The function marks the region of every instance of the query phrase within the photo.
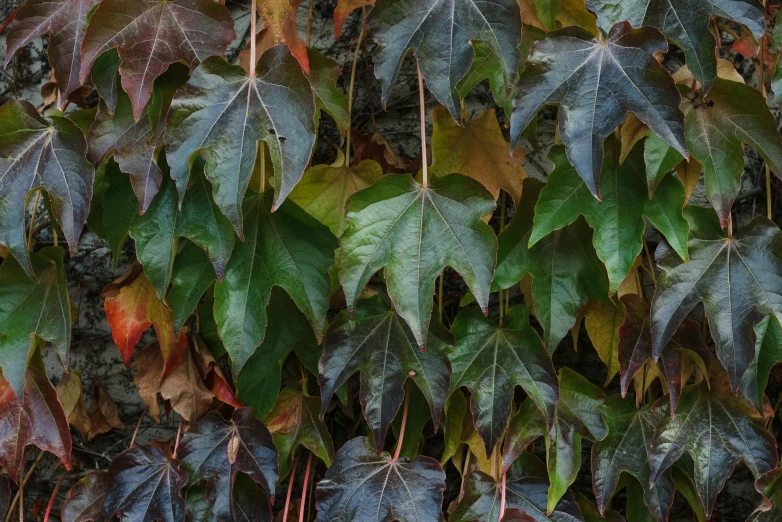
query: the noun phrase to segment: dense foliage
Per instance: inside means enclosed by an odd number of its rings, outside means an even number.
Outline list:
[[[755,0],[339,0],[333,13],[336,40],[349,16],[360,18],[348,73],[298,34],[298,0],[251,0],[250,44],[238,57],[225,55],[236,34],[230,9],[216,0],[27,0],[6,20],[6,65],[29,43],[46,36],[53,92],[40,107],[16,98],[0,106],[0,462],[0,516],[36,519],[23,500],[31,445],[52,455],[71,474],[73,442],[125,427],[109,394],[97,384],[87,410],[79,370],[69,363],[74,304],[67,267],[86,229],[111,245],[115,265],[125,252],[135,256],[126,272],[102,290],[105,320],[151,420],[172,415],[180,425],[174,439],[119,448],[104,468],[81,474],[58,509],[63,522],[122,520],[137,522],[313,520],[324,521],[667,521],[674,511],[700,521],[718,515],[717,498],[734,472],[750,477],[758,494],[754,522],[782,518],[782,474],[773,426],[782,398],[773,368],[782,358],[782,233],[775,221],[775,174],[782,177],[782,142],[771,107],[782,92],[782,22],[775,23],[776,6]],[[416,79],[421,126],[400,130],[421,138],[421,155],[411,163],[402,161],[380,135],[364,136],[353,129],[357,61],[362,53],[384,106],[408,72]],[[765,164],[767,208],[737,215],[746,158],[753,155]],[[526,175],[525,153],[539,149],[538,122],[553,119],[557,129],[545,180]],[[603,362],[599,380],[562,353],[589,349]],[[470,111],[463,100],[477,87],[490,94],[491,105]],[[324,142],[333,163],[313,162]],[[59,482],[42,519],[53,518]],[[755,66],[740,75],[737,59]],[[426,95],[438,103],[427,115]]]

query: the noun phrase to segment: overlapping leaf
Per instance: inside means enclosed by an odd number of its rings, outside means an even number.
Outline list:
[[[617,23],[606,38],[594,38],[592,34],[582,28],[570,27],[549,33],[545,39],[535,43],[520,80],[511,118],[511,144],[515,145],[521,133],[536,115],[541,106],[556,103],[560,105],[559,130],[568,157],[592,194],[599,196],[599,181],[603,158],[603,142],[626,118],[629,110],[685,157],[683,113],[678,108],[681,98],[670,75],[654,57],[655,51],[667,51],[667,41],[653,26],[635,30],[627,23]]]
[[[621,375],[620,381],[622,396],[625,396],[633,378],[652,357],[652,349],[649,306],[641,297],[634,295],[627,295],[622,297],[625,313],[624,321],[619,330],[619,342],[618,357]],[[687,318],[682,321],[669,341],[660,354],[658,363],[662,376],[667,384],[670,400],[670,409],[672,413],[676,412],[684,381],[682,374],[683,368],[683,359],[685,355],[701,368],[704,377],[708,377],[705,365],[709,363],[711,357],[702,337],[701,326],[694,320]]]
[[[122,79],[122,87],[130,97],[135,119],[140,120],[144,108],[151,97],[153,80],[175,62],[180,61],[186,64],[191,70],[210,56],[223,54],[235,36],[232,17],[226,7],[210,0],[136,0],[130,3],[123,0],[107,0],[101,2],[92,15],[82,42],[80,80],[84,81],[97,57],[110,49],[117,48],[122,62],[119,68]]]
[[[307,54],[310,68],[309,73],[309,78],[314,95],[317,112],[315,116],[315,128],[317,129],[321,113],[325,112],[330,115],[336,124],[343,138],[350,129],[347,98],[340,88],[338,84],[342,71],[341,67],[333,60],[325,56],[315,49],[307,48]]]
[[[709,91],[717,75],[716,41],[710,27],[711,17],[714,15],[731,20],[747,27],[758,41],[765,31],[762,5],[754,0],[636,0],[617,2],[606,0],[587,0],[587,7],[597,14],[598,24],[603,31],[608,32],[613,25],[626,20],[635,27],[652,26],[657,28],[684,51],[686,62],[694,77]]]
[[[180,462],[176,460],[169,460],[161,449],[157,447],[145,448],[136,446],[122,452],[113,459],[108,469],[108,488],[104,504],[107,515],[118,515],[121,521],[148,522],[181,522],[185,515],[185,502],[180,490],[188,483],[188,474],[180,468]]]
[[[744,374],[755,356],[755,326],[768,314],[774,314],[778,319],[782,317],[782,234],[776,225],[759,216],[728,239],[691,239],[689,243],[690,262],[684,263],[662,242],[655,256],[662,271],[651,306],[652,355],[657,359],[684,319],[699,302],[703,302],[706,316],[719,360],[726,369],[732,389],[737,390]]]
[[[389,521],[393,520],[410,521],[422,521],[437,520],[441,518],[441,507],[445,485],[445,473],[436,460],[422,455],[412,462],[405,459],[394,460],[386,451],[378,455],[368,437],[356,437],[345,444],[337,454],[334,462],[327,472],[325,477],[316,487],[317,521],[346,522],[366,520]]]
[[[53,344],[61,360],[67,367],[71,333],[70,301],[66,284],[62,248],[48,247],[30,255],[31,266],[39,283],[33,282],[27,276],[21,265],[13,259],[7,259],[0,266],[0,366],[3,376],[18,397],[22,394],[27,363],[40,339]]]
[[[782,479],[782,468],[776,468],[760,476],[755,483],[755,488],[763,497],[763,501],[759,507],[753,513],[748,520],[752,522],[775,522],[779,520],[782,515]]]
[[[766,387],[769,381],[769,373],[776,363],[782,362],[782,329],[775,317],[769,317],[755,327],[756,338],[755,351],[755,357],[743,378],[741,384],[741,392],[755,407],[759,412],[763,412],[763,399]]]
[[[432,145],[433,162],[430,172],[440,176],[455,173],[463,174],[477,180],[498,200],[500,189],[508,193],[517,204],[520,199],[523,179],[528,176],[522,166],[525,152],[521,147],[516,147],[512,155],[508,156],[508,144],[503,136],[494,109],[487,109],[476,118],[460,126],[448,114],[444,107],[438,107],[432,113],[433,126]]]
[[[49,63],[53,69],[61,98],[65,99],[82,85],[79,76],[81,65],[80,47],[84,36],[84,28],[88,13],[100,0],[29,0],[16,12],[6,39],[7,48],[3,67],[6,67],[18,49],[47,33],[50,35],[47,48]]]
[[[334,457],[334,447],[332,439],[324,420],[320,417],[321,409],[321,401],[319,396],[305,396],[301,391],[286,387],[279,394],[274,408],[266,418],[266,423],[270,432],[273,436],[275,445],[279,451],[280,473],[283,477],[287,475],[293,462],[293,455],[300,445],[310,451],[322,460],[328,468],[331,464]]]
[[[27,200],[33,188],[45,189],[51,203],[50,207],[73,255],[88,214],[94,176],[94,170],[85,157],[87,146],[83,133],[75,124],[61,115],[53,114],[48,118],[41,117],[31,103],[24,101],[12,101],[0,106],[0,244],[5,244],[30,277],[34,279],[33,270],[25,241],[24,219]]]
[[[642,146],[635,146],[622,163],[619,159],[619,142],[611,138],[607,142],[600,183],[602,201],[595,200],[588,187],[568,161],[563,146],[554,147],[549,156],[555,166],[535,206],[534,226],[529,241],[531,246],[555,230],[560,229],[576,220],[581,214],[595,231],[592,240],[596,253],[606,266],[610,292],[614,293],[630,271],[636,258],[641,252],[645,225],[644,216],[667,238],[670,245],[684,261],[688,260],[687,245],[689,226],[681,211],[684,204],[684,191],[682,185],[672,177],[665,177],[650,200],[647,194]]]
[[[777,466],[779,461],[774,437],[766,431],[764,421],[746,401],[708,388],[706,380],[700,383],[684,387],[676,416],[669,416],[668,402],[664,397],[654,407],[660,414],[662,421],[656,426],[649,455],[651,467],[650,485],[658,484],[667,469],[687,451],[692,457],[695,465],[695,485],[706,515],[710,516],[717,496],[736,465],[742,459],[756,478]]]
[[[20,471],[25,463],[24,452],[26,446],[32,444],[44,451],[51,452],[59,458],[68,470],[71,465],[71,451],[72,441],[67,419],[59,402],[56,391],[47,376],[40,350],[36,350],[30,357],[24,377],[23,393],[17,395],[7,381],[0,374],[0,464],[8,473],[11,479],[18,483]]]
[[[291,297],[310,323],[318,341],[322,337],[329,301],[330,282],[328,272],[334,262],[336,240],[328,229],[291,202],[285,202],[272,213],[272,195],[270,191],[262,195],[251,194],[245,201],[244,220],[245,241],[236,244],[222,280],[216,284],[214,313],[220,336],[230,356],[234,370],[238,373],[264,339],[267,323],[266,305],[269,301],[273,285],[282,287]]]
[[[741,186],[741,175],[744,170],[744,158],[743,143],[748,144],[760,154],[773,172],[782,177],[782,145],[774,117],[769,110],[763,97],[756,89],[742,83],[716,78],[711,89],[701,103],[697,102],[689,108],[686,118],[686,144],[693,158],[703,165],[705,183],[708,197],[719,216],[722,226],[726,226],[730,211]]]
[[[376,296],[359,302],[353,317],[343,310],[331,324],[324,340],[324,353],[320,363],[320,374],[318,378],[322,395],[322,410],[324,414],[334,392],[357,371],[361,372],[360,400],[365,418],[372,429],[377,449],[383,448],[387,430],[404,399],[404,385],[408,377],[418,386],[429,404],[435,427],[437,427],[444,404],[448,396],[451,374],[451,367],[447,357],[448,346],[453,343],[451,334],[437,321],[431,324],[427,336],[427,349],[420,352],[412,332],[396,313]]]
[[[104,522],[108,519],[104,506],[105,499],[108,489],[108,472],[100,470],[95,470],[85,476],[72,486],[62,507],[61,516],[62,522]]]
[[[521,40],[521,14],[516,0],[494,0],[490,2],[471,0],[437,0],[430,2],[419,0],[378,0],[366,20],[378,45],[374,56],[376,77],[381,81],[383,104],[387,102],[391,87],[395,83],[408,49],[413,48],[422,74],[430,90],[441,104],[445,105],[455,120],[461,121],[460,98],[456,87],[458,82],[469,70],[474,55],[471,40],[484,41],[502,61],[506,88],[510,87],[516,76],[520,56],[517,48]]]
[[[520,385],[543,413],[549,425],[554,421],[556,404],[560,398],[555,370],[550,357],[537,334],[528,322],[529,307],[519,305],[510,309],[503,318],[503,325],[499,327],[474,307],[463,309],[455,319],[451,329],[456,338],[456,343],[450,355],[454,374],[451,388],[466,387],[471,391],[471,408],[477,429],[484,441],[487,455],[491,453],[504,432],[511,414],[512,399],[516,385]]]
[[[206,161],[204,172],[214,187],[214,200],[242,237],[242,203],[258,154],[260,140],[264,141],[268,147],[277,177],[275,207],[279,207],[300,179],[308,163],[315,140],[315,105],[309,81],[285,45],[267,49],[260,58],[256,78],[251,78],[239,66],[235,66],[220,58],[208,59],[194,72],[186,85],[179,90],[172,103],[166,135],[166,141],[171,173],[179,191],[180,201],[184,197],[194,153],[199,152]]]
[[[217,411],[212,411],[191,427],[182,440],[179,451],[184,468],[189,472],[191,484],[201,480],[206,480],[206,496],[211,506],[211,510],[219,520],[233,520],[234,509],[232,499],[232,491],[237,472],[244,472],[260,485],[267,498],[272,498],[278,476],[277,451],[273,444],[272,437],[265,425],[255,418],[250,408],[241,408],[235,411],[231,420],[227,422]]]
[[[528,245],[533,226],[533,209],[544,184],[529,177],[524,183],[521,202],[511,222],[499,236],[498,264],[492,289],[508,288],[518,283],[527,273],[533,276],[532,291],[536,315],[544,330],[544,344],[549,352],[553,352],[575,323],[579,309],[591,298],[608,303],[608,290],[602,266],[593,247],[589,227],[580,219],[564,228],[550,234],[530,248]]]
[[[435,279],[447,265],[454,268],[462,277],[483,310],[487,310],[490,285],[494,268],[496,241],[493,231],[480,219],[494,210],[495,202],[479,183],[461,175],[451,175],[432,178],[427,188],[406,176],[384,176],[371,187],[356,194],[349,200],[347,210],[348,227],[341,238],[339,278],[344,290],[349,310],[355,309],[357,299],[370,278],[384,267],[389,295],[394,302],[397,312],[409,325],[419,345],[424,347],[430,320]]]
[[[643,490],[644,502],[657,520],[663,522],[667,520],[673,500],[675,489],[670,470],[663,472],[652,489],[649,485],[651,463],[647,452],[653,435],[654,427],[660,420],[660,415],[648,405],[640,409],[635,409],[633,397],[623,398],[613,395],[599,408],[608,428],[606,437],[593,445],[591,458],[593,479],[598,509],[603,513],[619,483],[622,473],[628,473],[637,479]]]

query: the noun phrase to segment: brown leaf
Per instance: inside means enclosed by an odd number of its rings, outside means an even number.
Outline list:
[[[299,35],[296,20],[296,11],[302,0],[262,0],[258,5],[259,14],[266,24],[267,28],[271,34],[275,45],[284,44],[290,48],[291,52],[300,64],[305,72],[309,75],[310,71],[306,45]]]
[[[163,362],[157,342],[153,342],[138,352],[135,357],[136,363],[136,373],[134,377],[134,381],[142,399],[146,404],[148,408],[150,416],[158,423],[160,422],[160,410],[158,396],[160,385],[160,373]]]
[[[512,156],[508,153],[510,146],[502,134],[494,109],[487,109],[479,116],[461,126],[453,119],[445,107],[441,106],[432,111],[433,128],[432,141],[432,173],[441,176],[457,172],[479,181],[497,200],[501,189],[507,192],[517,204],[521,198],[522,180],[528,177],[522,165],[525,155],[524,148],[516,146]]]
[[[82,390],[82,380],[80,371],[69,372],[64,373],[62,378],[56,387],[57,394],[69,423],[77,429],[84,438],[90,431],[91,421],[85,405]]]
[[[407,169],[404,160],[398,156],[387,141],[379,133],[363,134],[351,128],[351,143],[353,151],[353,159],[350,166],[357,166],[362,160],[369,159],[376,161],[380,164],[384,173],[406,173]]]
[[[648,128],[634,113],[629,113],[627,118],[621,127],[620,132],[620,140],[621,144],[619,160],[620,164],[623,163],[626,157],[637,143],[648,134]]]
[[[125,430],[125,425],[119,417],[116,405],[111,397],[100,382],[96,382],[93,386],[93,395],[96,406],[90,414],[90,427],[88,438],[89,440],[100,434],[106,433],[112,429]]]
[[[160,383],[160,394],[165,400],[169,400],[173,409],[187,421],[192,423],[196,421],[207,412],[212,403],[214,396],[204,385],[203,380],[193,357],[192,350],[188,349],[179,365]]]
[[[194,356],[205,385],[214,395],[218,400],[235,408],[240,408],[244,406],[239,400],[234,393],[226,378],[217,364],[211,352],[199,337],[193,336],[193,343],[192,345]]]
[[[335,36],[338,41],[341,35],[341,30],[346,20],[352,11],[361,7],[374,5],[375,0],[338,0],[333,16]]]

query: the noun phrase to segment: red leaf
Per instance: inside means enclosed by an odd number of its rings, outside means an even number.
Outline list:
[[[108,322],[111,328],[113,337],[128,368],[135,347],[143,334],[150,326],[154,328],[160,347],[164,362],[161,378],[171,372],[182,360],[187,343],[187,338],[183,329],[177,338],[174,333],[173,318],[170,309],[159,300],[152,284],[143,273],[141,265],[136,263],[121,277],[104,288],[102,295]]]
[[[274,44],[286,44],[305,72],[309,75],[310,69],[306,44],[299,36],[296,21],[296,11],[302,0],[262,0],[258,6],[259,12],[273,38]]]
[[[375,0],[339,0],[333,14],[335,36],[338,41],[341,35],[341,30],[346,20],[352,11],[361,7],[366,6],[374,5]]]

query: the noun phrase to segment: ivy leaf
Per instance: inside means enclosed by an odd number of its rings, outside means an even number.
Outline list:
[[[16,12],[6,38],[7,49],[4,64],[5,69],[17,50],[43,35],[48,33],[50,35],[47,48],[49,63],[52,66],[60,97],[64,100],[82,85],[79,76],[81,62],[80,49],[84,34],[84,29],[87,16],[93,7],[98,4],[99,0],[29,0]]]
[[[763,398],[769,378],[769,373],[776,363],[782,362],[782,330],[776,317],[768,317],[755,327],[756,338],[755,351],[755,357],[744,376],[741,383],[742,395],[752,403],[758,412],[763,412]]]
[[[151,326],[154,328],[164,362],[161,378],[170,373],[181,361],[187,345],[187,339],[184,331],[180,331],[178,336],[174,334],[173,318],[170,310],[157,296],[154,288],[143,272],[140,264],[135,263],[122,276],[104,288],[102,294],[107,320],[111,329],[113,338],[119,349],[126,367],[130,369],[130,360],[142,334]]]
[[[154,81],[152,102],[147,107],[147,114],[136,122],[134,118],[129,96],[121,89],[117,89],[115,107],[109,107],[108,102],[99,104],[95,120],[88,135],[88,150],[87,157],[96,167],[112,154],[119,165],[121,171],[130,175],[134,192],[138,198],[139,214],[145,213],[161,185],[163,174],[157,162],[157,141],[163,130],[159,120],[167,114],[173,94],[187,79],[187,69],[179,64],[175,64]],[[153,119],[158,120],[157,129],[153,124]]]
[[[167,152],[172,177],[176,182],[181,201],[184,197],[193,156],[198,150],[206,162],[204,172],[214,187],[214,200],[242,238],[242,203],[258,154],[258,140],[266,141],[277,176],[275,208],[279,207],[300,179],[308,163],[315,141],[315,105],[309,81],[286,46],[276,46],[265,51],[259,60],[257,78],[250,78],[241,67],[230,64],[222,58],[210,58],[194,71],[188,82],[179,90],[172,103],[166,135]]]
[[[274,408],[265,419],[268,428],[274,439],[274,443],[280,453],[280,476],[286,476],[290,470],[293,462],[293,455],[300,444],[323,461],[327,467],[331,466],[334,455],[334,445],[327,426],[320,416],[321,408],[321,401],[319,396],[305,396],[301,391],[291,388],[285,387],[279,394]]]
[[[627,22],[614,25],[606,39],[598,39],[585,29],[570,27],[549,33],[545,39],[535,43],[520,80],[511,118],[511,145],[515,145],[521,133],[535,117],[541,106],[556,103],[560,104],[560,134],[568,157],[592,194],[599,197],[599,181],[603,158],[603,142],[626,118],[629,110],[685,157],[683,113],[678,108],[681,98],[671,76],[654,57],[654,52],[667,51],[668,45],[662,34],[652,26],[634,30]]]
[[[374,55],[375,73],[382,86],[382,102],[387,103],[391,87],[395,83],[408,49],[414,48],[422,76],[438,101],[446,107],[457,122],[461,121],[460,102],[457,84],[468,71],[475,55],[470,41],[477,40],[485,42],[502,62],[506,89],[510,88],[516,76],[520,55],[517,48],[521,40],[521,13],[516,0],[497,0],[490,2],[480,2],[473,0],[440,0],[428,3],[420,0],[378,0],[366,18],[366,23],[373,32],[373,37],[378,45]]]
[[[318,375],[318,361],[322,353],[312,329],[304,315],[285,291],[278,287],[272,289],[267,308],[268,322],[273,325],[285,324],[285,328],[271,328],[265,336],[262,343],[249,358],[238,375],[236,387],[240,401],[252,407],[255,415],[259,418],[265,418],[273,408],[280,392],[283,364],[291,352],[295,352],[300,362],[313,374]]]
[[[663,522],[667,520],[673,500],[675,487],[670,470],[664,471],[653,488],[649,487],[651,464],[647,451],[653,435],[654,427],[660,420],[660,414],[647,405],[637,411],[634,405],[634,397],[622,398],[616,395],[607,399],[599,409],[608,427],[608,432],[604,439],[595,443],[592,448],[592,471],[597,505],[601,514],[605,514],[605,509],[618,485],[622,473],[628,473],[637,479],[643,490],[644,502],[657,520]]]
[[[717,75],[716,41],[710,29],[711,17],[715,15],[748,27],[757,40],[764,34],[763,7],[756,0],[686,0],[678,2],[671,2],[667,0],[633,0],[625,2],[610,2],[606,0],[587,0],[587,7],[597,15],[599,27],[607,33],[614,24],[626,20],[635,27],[654,26],[684,51],[687,65],[697,80],[709,91]]]
[[[285,202],[272,214],[271,190],[263,195],[251,195],[246,199],[244,230],[247,235],[246,240],[236,245],[226,269],[224,279],[216,284],[214,313],[220,336],[230,356],[234,371],[238,373],[264,338],[267,324],[266,309],[273,286],[283,287],[309,321],[318,341],[322,338],[329,301],[330,281],[328,272],[334,262],[334,253],[337,243],[333,235],[322,225],[308,215],[292,202]]]
[[[518,305],[510,309],[503,318],[503,325],[499,327],[474,307],[462,309],[454,321],[451,330],[456,338],[456,343],[450,355],[453,371],[452,389],[465,386],[471,393],[471,408],[477,429],[485,443],[487,455],[491,454],[496,444],[502,437],[511,414],[512,399],[516,385],[520,385],[543,413],[549,425],[553,422],[559,395],[556,373],[550,357],[537,334],[529,323],[529,306]]]
[[[656,485],[665,471],[687,451],[692,457],[695,464],[695,486],[707,516],[710,516],[717,496],[736,465],[742,459],[756,478],[777,466],[778,458],[774,437],[765,429],[765,422],[746,401],[708,388],[706,380],[700,383],[684,387],[676,416],[669,416],[668,401],[663,398],[654,405],[654,410],[659,410],[661,421],[656,427],[649,455],[651,466],[650,485]]]
[[[640,146],[634,147],[622,164],[619,160],[619,142],[614,139],[608,139],[601,177],[601,201],[596,200],[591,194],[586,182],[580,178],[574,167],[568,162],[564,147],[555,146],[549,156],[555,166],[548,178],[535,207],[534,225],[529,243],[533,245],[552,232],[570,224],[581,214],[595,231],[591,241],[598,256],[605,264],[609,280],[609,292],[614,293],[630,271],[643,246],[644,216],[663,234],[682,260],[688,261],[687,245],[689,226],[682,213],[685,198],[682,184],[671,176],[664,179],[650,200],[647,194],[643,150]]]
[[[435,279],[447,265],[454,268],[462,277],[484,312],[487,311],[490,286],[495,262],[496,240],[493,232],[480,218],[492,213],[496,204],[487,191],[476,181],[460,175],[433,177],[427,187],[420,186],[410,175],[384,176],[371,187],[356,194],[347,202],[347,227],[341,239],[339,278],[345,293],[348,309],[352,311],[361,292],[371,277],[384,266],[389,296],[394,302],[397,311],[410,327],[419,345],[424,348],[432,309]]]
[[[171,288],[168,293],[167,300],[172,313],[174,328],[177,333],[195,310],[204,294],[215,281],[216,275],[213,266],[205,252],[191,241],[186,241],[184,246],[176,256],[171,275]]]
[[[445,487],[445,473],[437,461],[423,455],[411,462],[405,458],[394,460],[386,451],[378,455],[368,437],[357,437],[348,441],[339,451],[332,466],[327,470],[325,478],[316,485],[316,501],[318,520],[340,521],[369,520],[400,520],[404,521],[437,520],[442,517],[441,508]]]
[[[379,296],[360,301],[352,318],[344,310],[337,315],[326,333],[318,380],[322,395],[322,411],[324,415],[334,392],[357,371],[361,372],[360,400],[364,416],[372,430],[378,451],[383,447],[387,430],[404,399],[404,386],[409,376],[418,387],[429,404],[435,429],[437,429],[444,404],[448,396],[451,376],[451,367],[446,354],[453,342],[451,334],[437,320],[431,324],[427,337],[427,349],[421,352],[410,329],[393,310],[383,303]]]
[[[345,207],[348,199],[354,194],[370,186],[382,176],[383,172],[381,166],[373,160],[363,160],[356,166],[348,166],[343,153],[338,150],[338,157],[332,165],[316,165],[306,170],[301,180],[290,195],[291,200],[320,222],[328,227],[336,237],[340,237],[347,227]]]
[[[492,289],[508,288],[517,284],[527,273],[533,277],[532,290],[536,316],[544,331],[543,342],[551,354],[575,323],[581,306],[587,303],[589,297],[608,304],[608,291],[602,266],[595,252],[591,239],[591,231],[583,220],[578,219],[572,224],[550,234],[530,248],[528,245],[533,226],[533,209],[543,186],[542,182],[529,178],[524,183],[521,202],[511,222],[498,237],[498,262]]]
[[[104,506],[105,499],[108,489],[108,472],[101,470],[94,470],[81,479],[72,486],[62,507],[61,518],[63,522],[104,522],[108,519]]]
[[[686,144],[693,158],[703,165],[707,195],[718,214],[722,227],[726,226],[731,208],[740,188],[740,178],[744,168],[744,143],[748,144],[760,154],[773,172],[782,176],[782,142],[776,128],[776,122],[760,92],[746,84],[716,78],[710,91],[704,98],[703,104],[694,104],[688,112],[686,118]]]
[[[27,199],[32,187],[44,189],[50,198],[53,215],[56,219],[73,255],[88,214],[94,176],[94,170],[85,157],[87,146],[83,133],[74,123],[62,116],[53,115],[48,119],[40,116],[33,105],[25,101],[10,101],[0,107],[0,222],[0,243],[6,245],[31,279],[35,277],[25,242],[24,218]]]
[[[649,305],[638,295],[627,294],[621,298],[625,311],[624,321],[619,330],[619,351],[618,356],[621,375],[620,381],[622,396],[625,396],[635,374],[643,368],[652,355]],[[700,324],[686,317],[682,322],[660,355],[659,363],[660,371],[667,384],[670,398],[670,408],[672,413],[676,412],[684,381],[682,374],[683,355],[686,353],[695,363],[699,365],[704,376],[709,376],[704,365],[710,361],[711,356],[703,340]]]
[[[581,510],[572,493],[568,492],[551,513],[547,514],[546,497],[549,484],[545,478],[526,476],[522,473],[510,473],[506,480],[506,517],[509,509],[520,509],[537,522],[575,522],[584,520]],[[490,477],[482,472],[474,472],[465,478],[464,495],[449,519],[452,522],[471,522],[477,520],[492,522],[498,522],[503,487]]]
[[[117,515],[120,520],[144,522],[181,522],[185,516],[185,503],[180,490],[188,483],[188,474],[180,468],[180,462],[176,460],[169,460],[161,449],[157,447],[145,448],[136,446],[122,452],[113,459],[108,469],[108,489],[105,500],[105,509],[108,515]]]
[[[155,288],[158,297],[162,299],[165,295],[171,278],[179,237],[187,237],[206,251],[218,278],[222,280],[234,245],[234,235],[231,225],[215,205],[211,196],[208,183],[202,174],[194,179],[186,194],[181,206],[181,212],[177,209],[178,197],[176,188],[169,177],[165,175],[160,189],[145,215],[135,218],[130,228],[130,235],[135,240],[137,256],[143,266],[146,275]]]
[[[40,350],[38,348],[31,354],[24,377],[23,393],[16,394],[7,380],[0,374],[0,464],[6,471],[12,480],[17,481],[25,462],[24,453],[26,446],[32,444],[42,450],[52,453],[59,458],[69,471],[71,464],[71,453],[72,441],[67,419],[57,396],[56,391],[47,376]],[[22,400],[17,399],[21,394]]]
[[[63,263],[63,250],[57,247],[49,247],[30,254],[31,266],[39,283],[30,280],[20,264],[10,258],[0,263],[0,358],[3,376],[18,397],[22,394],[25,378],[25,369],[39,339],[52,343],[61,361],[67,368],[71,334],[70,304]]]
[[[430,172],[436,175],[442,176],[453,173],[463,174],[480,182],[492,195],[495,200],[499,197],[500,189],[506,191],[517,204],[520,198],[523,179],[528,177],[522,165],[525,154],[521,147],[516,147],[512,155],[508,155],[508,144],[502,134],[494,109],[488,109],[462,127],[449,116],[445,107],[440,106],[432,111],[433,130],[431,143],[433,162]]]
[[[503,449],[503,462],[506,469],[510,466],[529,444],[540,436],[545,434],[548,476],[552,486],[548,490],[547,511],[552,512],[575,479],[581,465],[581,441],[582,437],[592,441],[602,440],[608,431],[598,409],[605,400],[605,393],[576,372],[568,368],[561,368],[558,375],[560,396],[553,422],[548,427],[545,419],[540,411],[531,407],[528,400],[519,408],[519,412],[511,419],[508,433]]]
[[[172,64],[179,61],[184,63],[192,70],[209,56],[224,54],[228,46],[235,37],[232,16],[226,7],[209,0],[140,0],[129,3],[122,0],[107,0],[100,3],[92,15],[82,42],[80,80],[84,80],[98,57],[105,52],[116,47],[122,62],[119,67],[123,88],[130,96],[135,120],[140,120],[144,108],[152,95],[152,82]]]
[[[342,73],[341,67],[333,60],[325,56],[313,48],[307,48],[307,54],[310,68],[309,77],[315,100],[317,112],[315,116],[315,129],[317,129],[321,111],[330,115],[335,122],[343,139],[350,128],[350,117],[348,111],[348,103],[347,98],[337,84]]]
[[[690,263],[681,263],[663,242],[656,253],[658,265],[662,271],[651,307],[652,356],[658,358],[682,321],[699,302],[703,302],[705,313],[716,348],[718,358],[727,371],[731,388],[737,390],[744,374],[754,358],[756,337],[753,329],[768,313],[782,319],[782,262],[782,234],[776,225],[759,216],[739,231],[731,238],[707,240],[693,239],[689,241]]]
[[[209,412],[186,433],[181,442],[179,450],[183,466],[190,476],[190,482],[194,483],[202,479],[206,481],[206,496],[210,503],[212,511],[219,520],[233,520],[232,491],[237,472],[241,471],[249,476],[260,485],[267,498],[273,497],[275,485],[278,477],[277,451],[273,444],[272,437],[265,425],[255,418],[251,408],[240,408],[235,411],[231,420],[227,421],[216,411]]]

